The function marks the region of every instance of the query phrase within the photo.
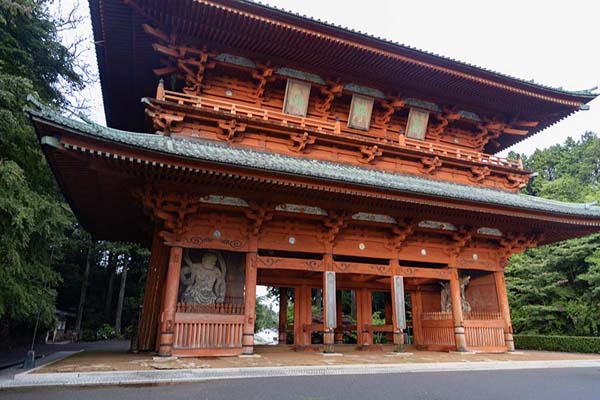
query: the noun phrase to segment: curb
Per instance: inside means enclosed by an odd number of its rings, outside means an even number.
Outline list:
[[[150,385],[176,383],[190,383],[217,380],[301,376],[351,375],[438,372],[487,371],[540,369],[555,368],[600,368],[600,359],[590,360],[521,361],[513,362],[463,362],[408,364],[374,364],[307,366],[277,367],[216,368],[202,369],[162,370],[106,372],[64,373],[47,373],[35,374],[23,373],[15,376],[14,380],[0,382],[0,388],[52,387],[69,386],[139,385]]]

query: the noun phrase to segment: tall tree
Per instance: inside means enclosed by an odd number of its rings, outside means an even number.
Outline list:
[[[51,321],[54,315],[55,291],[60,279],[49,259],[60,262],[65,231],[73,222],[72,214],[64,204],[41,152],[32,127],[23,111],[28,93],[36,95],[43,101],[61,107],[67,104],[57,81],[72,87],[81,87],[83,81],[74,69],[74,58],[58,37],[57,22],[49,13],[45,1],[21,0],[0,0],[0,346],[6,345],[12,324],[26,323],[39,315],[42,323]]]
[[[117,335],[121,335],[121,326],[123,306],[127,277],[129,258],[130,257],[128,253],[124,253],[122,257],[122,267],[120,287],[117,304],[115,324],[115,331]]]

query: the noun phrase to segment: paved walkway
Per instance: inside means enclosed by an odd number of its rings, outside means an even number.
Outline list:
[[[320,353],[297,353],[286,347],[259,347],[255,357],[231,357],[172,359],[153,358],[152,355],[105,351],[65,352],[61,354],[55,354],[55,358],[66,357],[32,371],[17,373],[12,376],[0,376],[0,388],[47,386],[81,386],[144,384],[161,384],[179,382],[200,382],[213,380],[291,376],[345,375],[364,374],[507,370],[561,368],[600,368],[600,356],[594,355],[542,352],[521,352],[506,354],[478,354],[423,352],[418,351],[396,354],[387,351],[373,352],[359,352],[349,346],[339,348],[341,353],[334,355],[324,355]]]

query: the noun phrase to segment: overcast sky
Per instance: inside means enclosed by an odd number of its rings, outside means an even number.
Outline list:
[[[600,85],[600,52],[595,42],[599,37],[600,2],[579,0],[563,1],[503,0],[498,2],[467,0],[440,1],[430,0],[407,1],[381,0],[358,1],[310,0],[270,0],[268,4],[386,38],[404,44],[477,65],[517,77],[571,90],[587,89]],[[578,113],[529,139],[514,146],[512,150],[529,154],[537,148],[543,148],[562,141],[569,136],[578,138],[587,130],[600,133],[600,100],[596,99],[591,104],[591,110]],[[104,123],[102,100],[98,83],[90,87],[85,94],[90,100],[92,119]],[[58,4],[64,9],[68,9],[73,0],[64,0]],[[96,66],[95,53],[89,51],[90,63]],[[87,2],[83,0],[82,11],[87,12]],[[91,32],[91,23],[81,27]]]

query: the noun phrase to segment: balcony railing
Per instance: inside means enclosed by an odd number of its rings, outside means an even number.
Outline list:
[[[241,116],[252,119],[256,119],[288,127],[300,128],[326,134],[339,136],[343,135],[340,122],[333,122],[315,118],[294,116],[282,112],[212,97],[191,95],[173,91],[159,90],[157,94],[157,100],[167,101],[203,110],[208,110],[230,114],[232,117]],[[397,147],[428,154],[488,165],[523,170],[522,160],[512,160],[450,145],[418,140],[399,135],[398,140],[386,143]],[[372,141],[375,137],[364,133],[364,139]],[[356,137],[355,132],[351,135]]]

